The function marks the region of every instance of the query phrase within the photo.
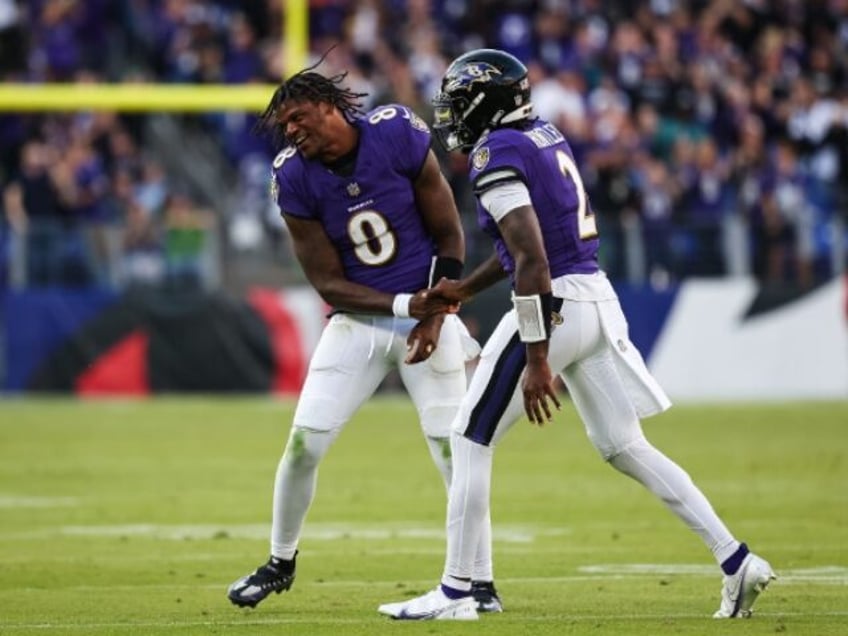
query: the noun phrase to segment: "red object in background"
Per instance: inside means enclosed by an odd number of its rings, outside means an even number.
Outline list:
[[[279,291],[257,288],[250,291],[247,296],[248,302],[266,323],[274,357],[274,370],[271,386],[272,393],[294,394],[300,391],[305,377],[307,366],[302,339],[295,319],[282,304]]]
[[[45,299],[39,296],[31,300],[30,320],[19,320],[21,333],[34,340],[39,338],[39,328],[51,341],[51,346],[38,349],[41,359],[31,363],[22,387],[32,391],[71,392],[88,397],[121,395],[134,397],[173,392],[200,393],[243,393],[266,392],[290,395],[299,392],[305,378],[310,343],[302,341],[304,330],[312,334],[311,325],[301,325],[299,318],[303,312],[301,296],[271,289],[256,289],[244,298],[233,298],[224,294],[190,294],[177,297],[168,291],[118,296],[94,315],[77,312],[59,334],[49,328],[59,315],[65,320],[70,292]]]
[[[140,331],[134,331],[95,359],[85,371],[79,374],[76,380],[76,393],[83,396],[121,395],[126,396],[141,396],[149,394],[147,354],[149,341],[147,334]]]

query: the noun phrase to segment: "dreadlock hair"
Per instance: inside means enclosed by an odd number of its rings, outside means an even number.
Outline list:
[[[314,71],[325,59],[331,48],[314,64],[296,73],[278,86],[265,110],[260,116],[253,128],[254,133],[270,137],[275,147],[280,150],[288,144],[284,130],[277,120],[277,110],[288,100],[329,103],[339,109],[346,120],[352,122],[365,112],[359,99],[367,96],[367,93],[357,93],[341,85],[348,74],[346,71],[327,77]]]

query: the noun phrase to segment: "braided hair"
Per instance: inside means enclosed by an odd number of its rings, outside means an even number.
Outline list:
[[[281,149],[288,144],[284,130],[277,120],[277,112],[287,100],[327,103],[337,107],[346,120],[351,123],[364,112],[360,99],[367,96],[367,93],[357,93],[341,85],[348,74],[346,71],[327,77],[313,70],[323,62],[329,50],[315,64],[296,73],[279,85],[265,110],[260,116],[254,127],[254,133],[269,136],[276,148]]]

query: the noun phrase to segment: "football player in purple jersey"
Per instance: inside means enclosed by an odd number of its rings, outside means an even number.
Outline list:
[[[502,319],[485,346],[453,427],[452,446],[455,473],[449,490],[447,558],[440,585],[421,597],[380,606],[379,611],[394,618],[467,620],[478,618],[470,588],[475,550],[489,515],[489,494],[494,447],[524,412],[534,424],[543,425],[560,405],[553,383],[555,373],[564,381],[592,444],[607,463],[645,486],[708,545],[724,573],[722,599],[716,618],[750,616],[753,602],[774,576],[770,565],[733,536],[685,471],[646,440],[639,419],[667,410],[671,402],[649,372],[628,335],[628,326],[613,288],[597,264],[598,241],[595,220],[569,145],[559,130],[547,122],[533,117],[527,70],[519,60],[502,51],[481,48],[458,57],[447,69],[435,104],[435,131],[448,149],[469,152],[470,178],[477,198],[479,224],[494,239],[495,255],[462,280],[440,280],[427,298],[458,304],[507,276],[512,281],[512,308]]]
[[[429,126],[407,107],[391,103],[363,113],[360,95],[343,86],[345,73],[327,77],[316,72],[312,66],[288,78],[276,90],[259,123],[260,130],[269,133],[281,149],[272,164],[272,189],[291,237],[293,249],[308,280],[333,310],[314,352],[296,410],[288,442],[277,469],[274,487],[270,558],[264,565],[230,585],[227,596],[235,605],[254,607],[271,593],[289,589],[295,577],[295,558],[304,520],[314,496],[319,463],[352,415],[369,399],[392,368],[396,369],[414,404],[431,455],[447,486],[451,481],[450,426],[466,388],[465,362],[480,351],[458,317],[449,313],[447,303],[424,302],[423,290],[441,278],[456,279],[462,275],[464,240],[459,215],[449,187],[432,150]],[[502,611],[501,603],[494,588],[489,521],[484,523],[474,573],[475,596],[482,611]]]

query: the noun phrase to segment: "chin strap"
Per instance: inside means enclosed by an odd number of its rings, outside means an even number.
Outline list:
[[[532,112],[533,106],[532,102],[527,102],[527,103],[505,115],[499,120],[498,124],[503,124],[510,123],[528,118]]]

